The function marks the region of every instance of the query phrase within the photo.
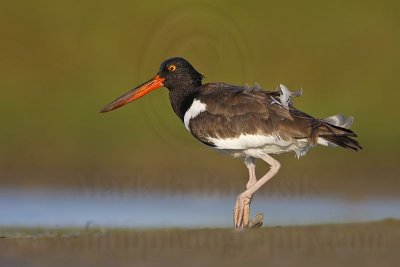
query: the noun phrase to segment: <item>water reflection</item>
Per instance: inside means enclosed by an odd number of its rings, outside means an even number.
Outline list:
[[[110,192],[98,192],[94,195],[75,191],[45,190],[31,190],[1,189],[0,194],[0,226],[72,226],[83,227],[89,222],[99,226],[152,228],[150,227],[230,227],[232,223],[231,215],[235,197],[218,196],[190,195],[137,194],[129,193],[110,194]],[[264,224],[270,226],[328,223],[359,222],[389,218],[400,218],[400,199],[378,199],[374,198],[355,201],[331,198],[295,198],[273,197],[259,197],[255,196],[252,206],[252,212],[264,212]]]

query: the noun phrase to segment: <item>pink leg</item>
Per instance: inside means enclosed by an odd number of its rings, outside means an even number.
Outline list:
[[[250,176],[247,185],[247,189],[237,197],[236,204],[234,210],[234,224],[235,228],[245,228],[249,226],[250,208],[251,201],[253,196],[256,191],[260,188],[277,173],[280,168],[280,163],[269,155],[265,155],[265,156],[261,158],[263,160],[271,166],[270,170],[261,178],[257,181],[255,177],[255,167],[254,160],[248,164],[245,160],[245,162],[248,167]],[[262,224],[262,215],[257,215],[257,220],[261,220],[261,222],[256,222],[256,224]]]
[[[257,182],[257,180],[255,172],[255,166],[256,168],[255,162],[255,158],[254,158],[250,157],[252,158],[247,158],[245,159],[245,163],[249,171],[249,179],[246,185],[247,190],[248,189],[252,186]]]

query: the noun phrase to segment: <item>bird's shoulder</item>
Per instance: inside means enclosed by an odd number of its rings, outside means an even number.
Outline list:
[[[247,95],[247,94],[251,95],[268,94],[272,96],[279,96],[279,91],[274,91],[263,89],[260,85],[256,84],[254,86],[246,85],[242,86],[219,82],[209,82],[211,83],[206,83],[200,86],[199,90],[201,94],[206,95],[210,95],[221,94],[227,96],[237,96],[243,94]]]
[[[263,114],[265,119],[267,117],[272,113],[282,117],[290,119],[291,117],[288,110],[285,109],[276,104],[279,99],[279,91],[273,91],[262,89],[259,85],[251,86],[241,86],[224,83],[208,83],[201,86],[197,95],[196,94],[196,99],[207,105],[207,112],[211,114],[224,115],[228,117],[253,113]]]

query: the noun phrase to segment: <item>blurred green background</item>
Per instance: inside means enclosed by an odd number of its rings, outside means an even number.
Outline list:
[[[316,148],[298,162],[293,155],[278,156],[284,164],[279,179],[306,187],[315,186],[315,191],[334,190],[351,194],[355,191],[398,194],[398,156],[400,131],[399,120],[400,21],[398,1],[282,1],[177,1],[58,1],[40,0],[36,1],[3,1],[0,5],[0,74],[0,122],[0,186],[113,186],[117,184],[134,188],[162,189],[169,186],[186,190],[243,190],[248,172],[241,162],[211,151],[192,138],[171,110],[166,89],[161,89],[113,113],[99,114],[98,110],[119,95],[155,75],[161,62],[172,56],[185,56],[209,81],[221,81],[236,84],[259,84],[264,88],[273,90],[282,82],[291,89],[304,88],[303,96],[295,100],[297,107],[317,117],[325,117],[339,113],[355,116],[354,129],[365,149],[359,153],[338,149]],[[259,173],[267,168],[260,164]]]

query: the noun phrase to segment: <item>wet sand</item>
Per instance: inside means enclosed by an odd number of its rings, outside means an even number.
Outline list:
[[[383,221],[359,224],[347,224],[286,227],[268,227],[244,231],[235,231],[231,229],[169,229],[151,230],[115,229],[65,230],[0,229],[2,236],[0,240],[0,266],[145,266],[281,266],[394,266],[400,261],[400,221],[392,219]]]

